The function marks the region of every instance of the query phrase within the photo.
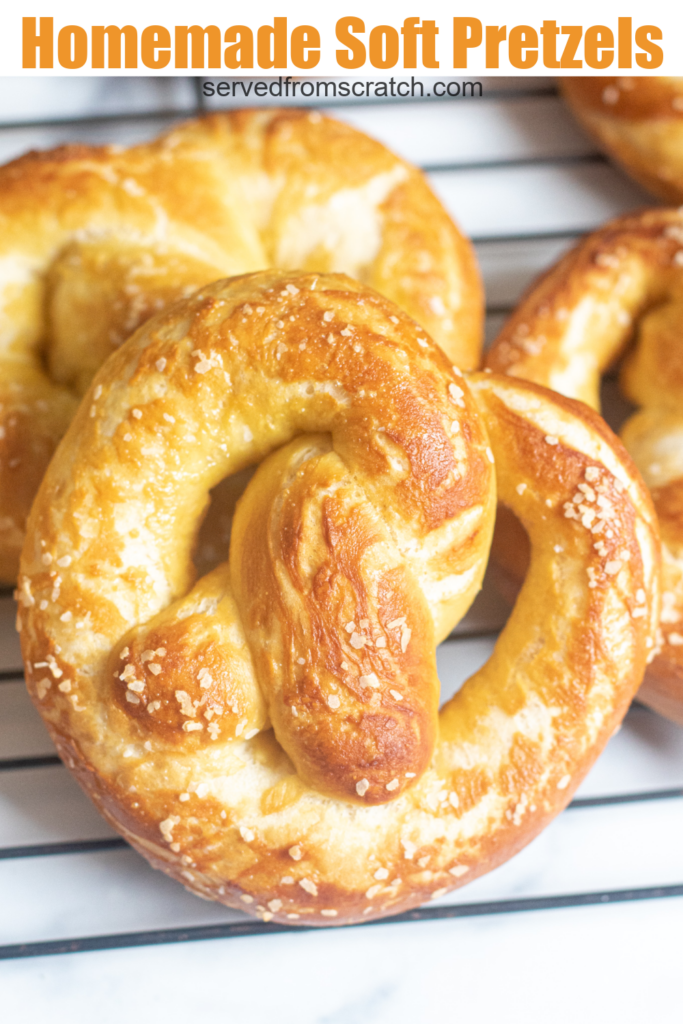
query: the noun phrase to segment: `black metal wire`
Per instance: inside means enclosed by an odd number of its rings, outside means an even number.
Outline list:
[[[0,848],[0,861],[4,860],[89,853],[97,853],[130,848],[128,844],[123,838],[115,837],[33,844]],[[626,804],[683,798],[683,786],[659,790],[581,798],[576,798],[567,806],[566,810],[578,810]]]
[[[176,943],[314,930],[311,926],[288,926],[249,919],[237,922],[182,928],[174,928],[23,943],[0,946],[0,960]],[[554,909],[569,908],[678,897],[683,896],[683,884],[664,886],[514,899],[436,907],[428,906],[390,917],[351,926],[365,928],[373,926],[495,915]]]
[[[205,109],[205,99],[202,88],[204,79],[198,76],[195,76],[190,79],[194,93],[196,112],[203,112]]]
[[[87,853],[97,853],[121,849],[130,849],[128,844],[122,837],[108,837],[106,838],[35,844],[0,848],[0,861],[4,860]]]
[[[84,115],[71,117],[4,122],[0,123],[0,132],[19,130],[44,129],[48,128],[112,124],[141,121],[170,120],[196,115],[197,109],[196,105],[187,107],[169,108],[151,111],[139,111],[132,113],[115,113],[100,115]]]
[[[447,102],[472,102],[481,103],[559,97],[558,88],[552,82],[548,85],[510,90],[490,88],[482,91],[482,96],[438,96],[432,93],[421,96],[370,97],[338,96],[296,97],[279,105],[288,108],[302,107],[307,108],[334,109],[338,107],[351,108],[365,108],[376,105],[395,107],[404,104],[432,105]],[[225,100],[230,102],[217,102],[207,105],[207,109],[219,111],[238,109],[245,105],[246,96],[236,97],[218,97],[218,101]],[[234,79],[229,76],[219,75],[214,77],[205,75],[201,82],[208,81],[217,82]],[[241,78],[245,83],[269,80],[268,76]],[[450,81],[465,81],[469,83],[472,79],[455,79],[450,75]],[[338,82],[342,80],[338,75],[330,79]],[[423,85],[428,89],[429,83],[423,80]],[[263,103],[268,104],[268,98],[264,96]],[[259,105],[252,103],[251,107]],[[402,76],[401,81],[407,80]]]
[[[22,667],[17,669],[0,670],[0,683],[7,682],[21,682],[24,678],[24,671]]]
[[[503,235],[469,235],[470,242],[476,246],[483,246],[491,244],[545,241],[570,241],[582,237],[594,228],[590,225],[583,228],[529,232],[510,233]]]
[[[592,152],[584,154],[547,155],[531,157],[517,157],[457,163],[437,164],[421,164],[421,169],[427,173],[446,172],[464,172],[494,170],[506,170],[536,166],[559,166],[583,164],[608,164],[608,160],[603,154],[596,152]]]
[[[632,793],[590,797],[577,797],[569,804],[567,809],[577,810],[595,807],[601,807],[640,802],[647,802],[683,798],[683,786],[664,789]]]
[[[56,755],[48,755],[25,757],[6,759],[0,759],[0,772],[55,766],[61,766],[63,763],[59,757]]]

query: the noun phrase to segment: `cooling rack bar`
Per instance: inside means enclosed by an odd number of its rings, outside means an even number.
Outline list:
[[[0,772],[51,766],[61,766],[63,763],[57,755],[46,755],[40,756],[6,759],[0,759]]]
[[[0,860],[16,859],[67,854],[96,853],[119,849],[125,849],[129,847],[124,839],[119,837],[64,842],[60,842],[0,848]]]
[[[287,926],[249,920],[218,925],[137,932],[0,946],[0,960],[175,943],[314,930],[309,926]],[[665,886],[496,901],[441,907],[424,907],[399,915],[353,926],[365,928],[374,925],[397,924],[503,914],[659,899],[683,896],[683,884]]]
[[[465,640],[481,639],[488,638],[495,638],[501,633],[501,627],[495,628],[484,628],[479,630],[475,630],[459,632],[454,632],[446,637],[442,642],[444,644]]]
[[[424,173],[445,172],[453,173],[492,170],[505,170],[528,167],[549,166],[564,166],[592,164],[608,164],[607,158],[598,151],[584,154],[566,154],[504,158],[479,161],[425,163],[419,166]],[[187,118],[206,112],[203,107],[198,110],[190,110],[186,109],[143,112],[133,115],[129,114],[114,114],[107,117],[86,117],[40,122],[18,122],[14,124],[0,124],[0,132],[4,129],[20,130],[76,126],[81,125],[123,124],[141,121],[161,121]],[[514,237],[507,234],[506,239]]]
[[[481,97],[476,97],[477,100],[511,100],[540,98],[559,95],[557,87],[553,84],[546,87],[538,86],[529,89],[509,90],[502,90],[490,89],[483,93]],[[439,102],[443,99],[440,97],[425,98],[427,102]]]
[[[441,96],[431,95],[404,97],[335,97],[331,96],[295,97],[276,105],[286,108],[294,107],[328,109],[333,110],[337,107],[351,108],[380,106],[385,107],[395,107],[406,103],[437,104],[448,102],[474,102],[478,104],[487,101],[511,101],[551,97],[559,95],[556,86],[534,86],[530,88],[510,89],[491,89],[486,87],[491,80],[472,78],[464,81],[482,81],[482,95],[474,97],[466,96]],[[202,91],[200,106],[208,111],[238,109],[248,105],[255,106],[268,104],[268,97],[263,98],[264,102],[260,104],[248,103],[248,97],[242,96],[213,98],[214,102],[205,102],[211,97],[205,97]],[[203,80],[218,81],[229,79],[227,75],[213,78],[205,76]],[[429,88],[429,82],[425,79],[421,79],[424,88]],[[244,82],[265,80],[243,78]],[[340,82],[340,78],[332,78],[328,80]]]
[[[115,124],[136,121],[143,122],[171,118],[195,116],[199,113],[241,108],[245,103],[239,102],[224,106],[207,105],[202,89],[204,79],[193,78],[194,106],[181,106],[128,112],[76,115],[65,117],[30,118],[12,121],[0,121],[0,132],[6,130],[50,128],[64,126]],[[481,97],[463,97],[474,102],[501,101],[542,98],[557,95],[556,87],[535,87],[528,90],[490,90],[483,92]],[[351,97],[339,98],[338,103],[330,102],[330,98],[320,97],[314,98],[304,98],[292,103],[292,107],[364,107],[381,105],[376,99],[355,99]],[[409,101],[424,104],[435,104],[452,101],[457,97],[415,96]],[[395,106],[406,103],[406,98],[386,98],[382,97],[381,106]],[[223,80],[217,76],[216,81]]]
[[[521,242],[555,240],[560,241],[578,239],[595,228],[592,226],[588,226],[584,229],[555,230],[534,232],[510,233],[499,235],[479,235],[473,234],[469,236],[470,242],[476,246],[484,246],[488,244],[514,243]]]
[[[618,794],[594,797],[576,798],[568,805],[567,810],[632,803],[683,798],[683,787],[671,788],[635,793]]]
[[[0,122],[0,132],[20,130],[76,126],[111,124],[131,122],[142,122],[178,118],[190,118],[202,112],[195,107],[159,109],[145,111],[137,111],[133,113],[118,113],[99,115],[76,115],[65,118],[55,118],[32,120],[4,122]]]
[[[602,153],[596,153],[534,156],[530,157],[516,157],[457,163],[422,164],[420,169],[427,173],[440,172],[466,172],[496,169],[505,170],[522,167],[539,166],[561,166],[583,164],[607,164],[608,160]],[[506,240],[515,236],[505,235]]]
[[[23,668],[4,670],[0,671],[0,683],[7,682],[18,682],[23,680],[24,676]]]
[[[34,844],[0,848],[0,861],[37,857],[87,853],[97,853],[120,849],[128,849],[128,844],[124,839],[115,836],[105,838]],[[579,810],[604,806],[660,801],[683,798],[683,786],[667,789],[575,799],[568,805],[567,810]],[[57,764],[63,764],[58,759]]]

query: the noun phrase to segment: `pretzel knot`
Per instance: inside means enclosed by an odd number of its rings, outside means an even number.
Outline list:
[[[528,842],[564,806],[615,727],[641,678],[658,612],[658,539],[647,494],[618,443],[594,413],[532,385],[481,374],[466,380],[407,315],[377,294],[344,277],[265,272],[212,285],[143,326],[102,368],[48,471],[33,509],[22,563],[20,625],[30,690],[64,758],[108,819],[150,860],[198,893],[279,920],[318,924],[358,920],[413,906],[491,868]],[[434,648],[465,612],[483,577],[496,503],[497,487],[526,522],[536,554],[518,606],[489,661],[440,712]],[[235,513],[229,561],[195,583],[191,553],[210,490],[221,478],[259,462]],[[604,554],[595,553],[590,532],[562,512],[577,488],[588,486],[599,495],[611,527]]]
[[[0,581],[15,582],[27,515],[49,460],[100,364],[148,317],[216,279],[273,266],[348,273],[396,301],[423,325],[456,363],[469,369],[478,363],[482,303],[476,263],[469,243],[461,236],[420,172],[362,133],[314,112],[253,110],[216,115],[182,125],[156,141],[125,150],[76,146],[26,156],[0,169],[0,256],[3,268],[0,311]]]
[[[615,77],[578,77],[561,79],[562,91],[573,112],[584,127],[596,138],[603,148],[640,183],[667,202],[678,203],[683,202],[683,77]]]
[[[649,668],[639,696],[659,712],[683,723],[683,353],[680,338],[683,322],[683,214],[678,210],[658,209],[616,219],[581,242],[530,291],[498,337],[488,356],[489,367],[544,385],[598,407],[600,378],[633,338],[634,342],[621,367],[621,385],[625,396],[641,408],[622,427],[622,437],[652,494],[663,542],[663,603],[656,657]]]

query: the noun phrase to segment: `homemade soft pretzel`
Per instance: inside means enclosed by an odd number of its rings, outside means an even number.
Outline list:
[[[659,520],[663,546],[663,604],[657,656],[649,668],[638,697],[663,714],[683,724],[683,342],[683,214],[680,210],[656,209],[616,219],[582,241],[531,288],[501,332],[486,358],[489,368],[544,385],[598,408],[600,377],[633,337],[635,344],[622,365],[621,382],[625,395],[641,409],[626,422],[621,436],[650,489]],[[519,540],[509,544],[515,564],[506,559],[514,575],[519,575]],[[577,505],[576,514],[581,517],[583,505]]]
[[[683,77],[575,77],[561,79],[561,89],[573,112],[582,125],[597,139],[603,149],[642,185],[668,202],[683,203]]]
[[[106,817],[146,858],[195,892],[270,919],[319,925],[357,921],[408,908],[482,874],[520,849],[565,805],[623,715],[640,681],[658,617],[658,537],[648,494],[618,441],[593,411],[532,385],[483,374],[465,378],[398,307],[346,277],[267,272],[216,283],[146,323],[100,370],[46,474],[31,514],[19,583],[19,621],[29,689],[63,758]],[[434,649],[469,605],[483,574],[496,504],[494,457],[499,489],[527,526],[535,553],[522,595],[489,663],[439,712]],[[261,462],[237,507],[229,561],[194,584],[192,548],[210,490],[221,477]],[[567,513],[576,492],[588,488],[596,497],[595,514],[606,527],[600,552],[584,523]]]
[[[0,582],[15,581],[27,513],[47,464],[93,375],[105,358],[151,314],[219,277],[273,267],[346,272],[392,298],[431,333],[452,359],[465,368],[478,364],[481,329],[481,289],[472,251],[429,188],[422,174],[358,131],[316,113],[289,110],[220,114],[184,124],[152,143],[125,150],[76,146],[26,156],[0,169],[0,254],[3,270],[0,292]]]

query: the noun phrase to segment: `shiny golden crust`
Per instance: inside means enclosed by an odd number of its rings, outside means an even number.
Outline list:
[[[348,273],[387,295],[424,326],[455,362],[464,367],[477,366],[481,332],[482,294],[472,251],[429,188],[422,174],[358,131],[315,113],[296,111],[245,111],[216,115],[184,124],[152,143],[125,150],[74,146],[24,157],[0,169],[0,256],[3,270],[0,291],[0,582],[15,580],[27,513],[41,477],[85,390],[104,359],[149,316],[213,280],[272,266]]]
[[[466,380],[398,307],[347,278],[269,272],[220,282],[146,323],[101,369],[49,469],[32,510],[22,562],[19,621],[29,689],[64,759],[110,822],[152,863],[200,894],[278,921],[321,925],[359,921],[409,908],[490,870],[528,842],[565,804],[620,720],[640,680],[658,616],[658,541],[649,499],[618,443],[594,413],[532,385],[481,373]],[[528,582],[491,660],[439,713],[434,647],[464,612],[482,580],[495,506],[494,457],[499,489],[529,530],[534,554]],[[191,550],[211,485],[251,462],[261,463],[237,509],[229,562],[193,584]],[[598,553],[584,524],[566,513],[578,488],[593,487],[612,534]]]
[[[683,203],[683,78],[667,77],[577,77],[561,79],[561,89],[573,112],[582,125],[597,139],[603,149],[640,183],[667,202]]]
[[[656,209],[616,219],[582,241],[530,289],[499,335],[486,359],[491,369],[542,384],[598,407],[600,376],[633,341],[621,369],[621,383],[627,397],[641,409],[624,424],[622,438],[651,491],[660,524],[663,546],[663,605],[658,652],[648,671],[639,696],[655,709],[683,724],[683,349],[683,214],[680,210]]]

